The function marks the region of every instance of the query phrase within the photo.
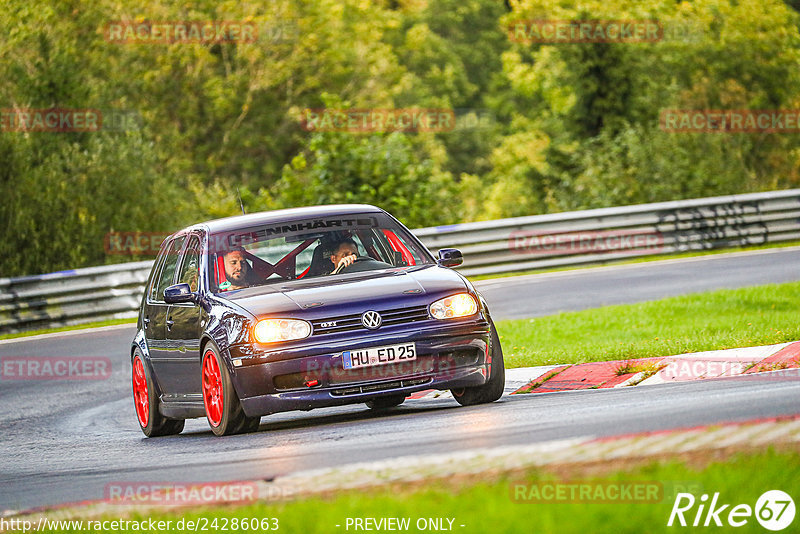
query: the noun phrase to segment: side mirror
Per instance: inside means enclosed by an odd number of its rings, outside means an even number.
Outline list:
[[[180,283],[167,287],[164,291],[164,301],[169,304],[172,304],[188,302],[194,303],[196,298],[196,294],[192,292],[188,283]]]
[[[455,267],[461,265],[463,262],[463,256],[460,250],[450,248],[446,248],[438,251],[439,256],[438,265],[445,267]]]

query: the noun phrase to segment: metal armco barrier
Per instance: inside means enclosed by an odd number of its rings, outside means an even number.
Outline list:
[[[622,259],[689,251],[726,248],[794,240],[800,240],[800,189],[737,195],[550,214],[418,229],[413,232],[433,251],[443,248],[458,248],[464,253],[464,264],[458,270],[468,276],[508,273],[537,269],[601,263]],[[118,318],[135,317],[151,262],[147,261],[80,269],[42,275],[0,280],[0,333]]]
[[[121,318],[135,317],[143,292],[143,287],[149,275],[152,261],[144,261],[79,269],[40,275],[0,279],[0,332],[5,333],[34,329],[72,325],[93,321]]]
[[[459,248],[466,259],[459,271],[468,276],[485,275],[604,262],[652,255],[753,245],[800,239],[800,189],[726,196],[531,216],[421,229],[414,232],[432,250],[448,247]]]

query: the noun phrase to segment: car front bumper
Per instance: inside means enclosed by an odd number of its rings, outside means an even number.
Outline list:
[[[336,340],[318,341],[311,338],[291,348],[278,351],[259,351],[250,345],[229,348],[233,381],[246,415],[254,416],[293,410],[309,410],[315,408],[366,402],[377,397],[401,394],[406,396],[417,391],[429,389],[447,389],[483,385],[489,376],[488,355],[490,334],[488,321],[472,321],[449,325],[435,324],[411,329],[394,328],[379,332],[361,333],[357,336],[339,336]],[[416,343],[417,360],[355,369],[343,369],[342,352],[410,342]]]

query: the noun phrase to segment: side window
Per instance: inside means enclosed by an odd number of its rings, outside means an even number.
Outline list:
[[[152,299],[158,301],[163,301],[163,296],[164,290],[172,284],[175,272],[178,262],[181,250],[186,239],[185,237],[174,239],[168,246],[165,259],[156,288],[156,293]]]
[[[148,292],[148,300],[152,301],[156,300],[156,292],[160,275],[167,252],[170,244],[164,243],[160,252],[154,263],[154,270],[149,281]]]
[[[188,283],[192,292],[197,291],[199,286],[199,271],[200,249],[200,241],[198,236],[191,236],[186,250],[178,279],[178,283]]]

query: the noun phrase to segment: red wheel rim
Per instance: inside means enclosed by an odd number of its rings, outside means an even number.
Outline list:
[[[217,359],[213,351],[209,350],[205,353],[203,364],[203,375],[202,380],[204,405],[209,422],[214,427],[218,427],[222,419],[223,405],[223,391],[221,375]]]
[[[140,357],[136,356],[133,363],[132,382],[134,401],[137,417],[141,426],[146,427],[149,421],[149,400],[147,386],[147,382],[142,361]]]

